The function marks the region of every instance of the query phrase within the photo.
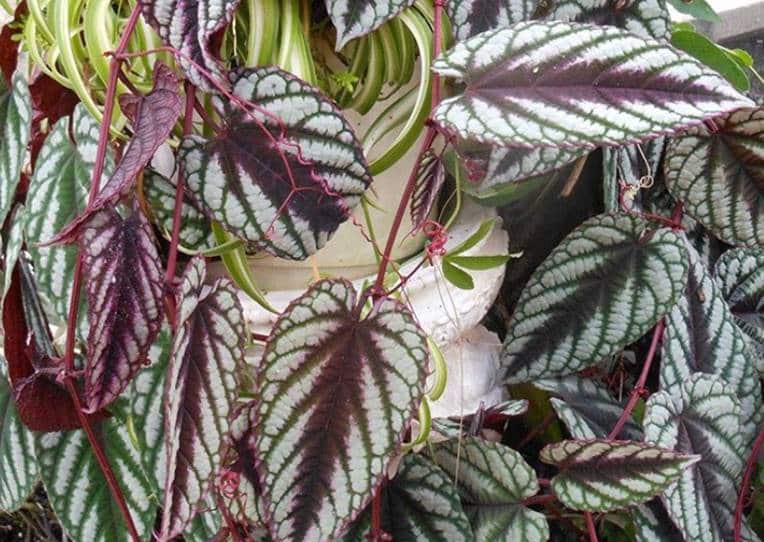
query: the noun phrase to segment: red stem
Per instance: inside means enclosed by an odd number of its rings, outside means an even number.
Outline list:
[[[746,464],[736,505],[733,528],[733,534],[734,542],[741,542],[742,538],[741,532],[743,512],[752,476],[764,443],[764,425],[762,425],[755,441],[750,455]]]
[[[169,250],[165,279],[168,291],[165,303],[167,309],[168,317],[171,327],[175,328],[176,312],[176,305],[174,295],[174,282],[176,273],[179,239],[182,222],[182,213],[185,190],[185,181],[182,166],[178,171],[174,206],[172,235]],[[186,96],[183,133],[185,137],[193,131],[193,117],[195,102],[195,86],[186,81],[184,85]]]
[[[125,499],[101,444],[98,440],[87,416],[83,411],[78,392],[72,375],[74,371],[74,350],[82,283],[83,260],[81,249],[77,255],[74,272],[68,317],[64,358],[64,383],[72,399],[80,422],[113,497],[124,518],[131,538],[136,542],[140,540]],[[110,61],[109,76],[95,164],[92,174],[88,205],[92,204],[100,189],[100,183],[103,173],[111,123],[113,115],[116,90],[122,62],[120,55],[124,52],[141,14],[141,4],[137,3],[131,13],[116,49]]]
[[[596,528],[594,521],[593,516],[590,512],[586,512],[585,517],[587,528],[589,536],[590,542],[598,542],[598,538]]]

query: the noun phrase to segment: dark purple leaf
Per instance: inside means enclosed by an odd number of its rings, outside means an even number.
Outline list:
[[[145,96],[123,95],[120,100],[124,113],[131,121],[134,133],[112,175],[87,209],[44,245],[70,243],[75,241],[83,224],[95,213],[110,203],[114,203],[133,186],[138,174],[145,168],[158,148],[167,138],[182,113],[182,102],[179,92],[179,82],[177,76],[163,63],[157,62],[154,69],[154,88]]]
[[[445,169],[442,156],[430,150],[426,154],[423,159],[417,172],[417,180],[411,202],[410,208],[413,227],[414,231],[420,229],[429,216],[445,181]]]
[[[177,306],[178,327],[173,343],[165,387],[165,444],[167,455],[163,510],[159,540],[166,541],[182,534],[186,526],[200,510],[215,478],[216,471],[222,463],[221,455],[225,438],[231,425],[238,387],[238,366],[243,363],[246,334],[242,310],[237,295],[237,290],[228,279],[219,279],[210,285],[205,284],[206,271],[203,258],[197,256],[187,265],[181,284]]]
[[[84,393],[87,411],[92,412],[104,407],[116,399],[146,362],[149,350],[159,331],[163,316],[162,307],[163,279],[161,262],[155,246],[151,226],[139,210],[125,219],[111,208],[97,212],[82,228],[81,247],[85,274],[87,281],[89,331]]]
[[[219,36],[232,19],[240,0],[141,0],[143,15],[150,25],[155,29],[166,44],[178,50],[180,64],[188,78],[194,85],[208,92],[215,92],[219,86],[225,88],[229,87],[226,71],[219,58]],[[209,82],[212,77],[216,84]]]

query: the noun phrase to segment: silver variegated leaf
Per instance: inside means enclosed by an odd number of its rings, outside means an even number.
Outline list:
[[[412,5],[415,0],[325,0],[327,11],[337,30],[336,50],[340,51],[346,43],[351,40],[369,33],[397,15],[404,9]]]
[[[144,174],[143,187],[143,193],[150,206],[154,221],[162,230],[168,238],[172,235],[176,189],[176,185],[171,181],[153,170],[146,170]],[[197,209],[195,204],[190,197],[184,194],[183,208],[181,215],[180,244],[189,249],[204,251],[217,245],[212,234],[210,220],[201,212]]]
[[[387,465],[400,443],[409,421],[416,412],[424,393],[428,352],[425,336],[406,307],[391,298],[380,299],[366,316],[362,316],[357,293],[349,282],[326,280],[317,283],[291,304],[275,325],[267,345],[258,377],[261,387],[258,411],[258,469],[264,490],[266,517],[274,540],[323,540],[335,537],[360,514],[383,479]]]
[[[140,0],[143,16],[158,33],[164,42],[179,51],[178,60],[189,80],[196,86],[208,92],[216,92],[219,87],[226,88],[228,84],[225,67],[221,63],[213,43],[216,34],[220,33],[231,21],[240,0]],[[214,78],[214,83],[210,81],[210,77]]]
[[[242,99],[257,103],[262,110],[242,111],[218,99],[215,105],[229,124],[225,131],[213,139],[190,136],[183,141],[181,159],[189,188],[203,210],[236,236],[249,242],[254,249],[263,249],[276,256],[303,260],[322,247],[358,202],[371,180],[361,148],[351,126],[338,109],[315,88],[278,68],[256,68],[232,73],[233,92]]]
[[[11,208],[17,187],[21,177],[22,169],[26,154],[27,145],[30,139],[32,112],[32,106],[29,90],[23,70],[19,68],[12,77],[12,88],[7,88],[5,79],[0,76],[0,125],[2,129],[0,141],[0,224],[4,223],[7,215]]]
[[[670,25],[669,14],[664,0],[629,0],[614,2],[610,0],[553,0],[552,9],[544,16],[548,20],[568,21],[616,26],[644,38],[668,39],[670,32]]]
[[[159,332],[164,315],[162,303],[164,290],[164,281],[162,265],[155,243],[151,226],[139,209],[124,218],[114,209],[105,209],[94,214],[82,228],[80,244],[88,301],[90,327],[87,340],[88,346],[84,380],[84,397],[88,412],[101,410],[116,399],[145,364],[151,346]]]
[[[126,542],[131,541],[122,516],[112,496],[84,432],[78,430],[65,432],[39,434],[36,439],[35,447],[41,475],[49,501],[67,536],[76,541],[103,542]],[[98,422],[95,429],[119,484],[139,535],[143,539],[148,539],[153,531],[157,507],[155,502],[150,498],[152,491],[141,470],[140,461],[124,420],[113,418],[103,422]]]
[[[668,515],[659,497],[647,503],[633,507],[630,510],[635,530],[635,542],[685,542],[684,538]]]
[[[558,245],[533,274],[520,296],[503,348],[502,362],[509,382],[522,382],[538,378],[570,374],[600,361],[643,336],[672,307],[683,291],[687,272],[687,264],[681,237],[674,231],[656,226],[637,216],[628,214],[605,214],[587,220]]]
[[[402,458],[395,478],[382,489],[381,527],[394,541],[409,542],[471,542],[475,539],[470,525],[453,482],[445,472],[430,460],[418,454],[407,454]],[[342,539],[342,542],[365,542],[369,540],[371,521],[371,511],[368,507],[365,512]]]
[[[610,511],[647,502],[679,478],[683,471],[700,460],[700,456],[683,454],[646,443],[633,441],[589,440],[568,440],[548,445],[539,453],[541,461],[558,467],[561,471],[550,481],[555,494],[566,507],[576,510],[589,511]]]
[[[19,203],[13,210],[9,219],[10,225],[7,238],[2,246],[4,249],[3,258],[3,277],[2,294],[1,299],[4,300],[11,286],[13,271],[21,255],[22,248],[24,244],[24,230],[23,226],[26,214],[25,207]]]
[[[452,24],[456,41],[463,41],[484,31],[498,28],[507,27],[518,22],[530,20],[536,12],[538,0],[452,0],[445,3],[445,8]]]
[[[442,75],[460,80],[465,84],[464,92],[443,101],[435,111],[434,118],[443,128],[465,139],[506,146],[533,147],[593,148],[600,145],[622,145],[669,133],[702,122],[704,119],[753,104],[715,72],[664,43],[639,37],[615,27],[561,22],[523,22],[506,29],[487,31],[457,45],[434,62],[433,69]]]
[[[739,110],[723,118],[714,120],[715,128],[703,125],[690,129],[680,137],[671,140],[668,146],[665,167],[666,185],[673,196],[685,204],[687,212],[723,241],[735,245],[755,247],[764,245],[764,108]]]
[[[700,372],[717,375],[723,378],[735,391],[741,403],[745,443],[754,437],[762,416],[762,395],[754,364],[754,355],[748,347],[748,342],[744,333],[736,324],[732,314],[716,282],[707,270],[696,251],[687,245],[687,257],[690,263],[686,291],[666,317],[666,327],[662,349],[660,376],[661,388],[668,389],[687,380],[691,374]]]
[[[77,247],[59,246],[40,247],[40,243],[48,240],[79,215],[86,205],[92,172],[95,163],[99,129],[99,125],[81,103],[75,108],[72,119],[64,118],[57,122],[43,144],[30,182],[26,226],[27,246],[33,260],[39,291],[56,318],[60,321],[66,321],[71,292]],[[113,169],[112,154],[107,153],[104,174],[108,177]],[[74,140],[70,139],[70,121]]]
[[[34,455],[34,438],[32,432],[24,426],[17,412],[10,383],[8,379],[6,360],[0,357],[0,509],[7,511],[13,511],[20,507],[32,492],[37,481],[37,465]]]
[[[682,473],[681,478],[664,491],[663,498],[670,516],[687,540],[702,542],[719,542],[732,540],[732,524],[737,494],[737,485],[744,463],[745,446],[743,440],[740,403],[733,388],[718,377],[699,373],[693,375],[670,390],[655,393],[648,399],[643,423],[646,441],[687,454],[698,454],[703,458],[696,466]]]
[[[196,257],[188,263],[182,279],[177,301],[177,326],[166,376],[164,414],[166,463],[162,520],[159,540],[168,540],[182,533],[191,520],[199,511],[213,483],[222,459],[223,443],[233,417],[238,385],[238,368],[243,363],[246,334],[242,310],[234,285],[227,279],[218,279],[210,285],[205,284],[206,271],[203,258]]]
[[[458,489],[471,522],[476,540],[491,540],[511,542],[543,542],[549,539],[549,527],[545,515],[524,507],[523,501],[540,491],[535,471],[515,450],[496,443],[470,437],[443,442],[434,447],[434,456],[437,462],[453,479]]]
[[[751,352],[756,355],[757,368],[760,373],[764,373],[764,249],[734,249],[724,253],[716,264],[716,277],[721,287],[721,291],[738,326],[748,335]]]
[[[624,405],[613,397],[604,386],[593,380],[571,375],[565,377],[534,380],[533,385],[554,395],[550,401],[556,413],[574,438],[579,439],[606,438],[624,412]],[[642,432],[640,426],[630,416],[621,433],[624,438],[634,440],[642,440]]]

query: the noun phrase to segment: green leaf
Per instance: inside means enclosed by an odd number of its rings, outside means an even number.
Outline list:
[[[648,399],[643,423],[646,441],[686,454],[699,454],[702,458],[698,464],[683,473],[679,480],[666,489],[663,498],[670,516],[682,532],[686,540],[720,542],[732,540],[732,524],[737,496],[737,484],[740,479],[746,453],[742,432],[741,407],[734,389],[718,377],[704,374],[693,374],[686,380],[669,389],[654,394]]]
[[[33,261],[40,294],[46,301],[56,320],[63,322],[67,320],[75,264],[78,250],[76,246],[61,246],[39,247],[39,243],[47,241],[78,216],[85,207],[87,202],[92,172],[96,158],[99,124],[81,103],[75,108],[72,119],[62,118],[55,125],[42,146],[35,170],[30,181],[26,228],[27,246]],[[110,175],[113,165],[111,155],[107,154],[104,178]],[[74,140],[70,139],[70,121]]]
[[[690,266],[685,293],[667,316],[662,351],[660,375],[660,387],[667,389],[685,382],[692,374],[700,372],[720,376],[732,387],[741,403],[745,443],[753,440],[762,417],[762,393],[757,377],[752,353],[748,350],[746,336],[735,323],[733,316],[716,282],[707,270],[697,252],[688,246],[686,250]]]
[[[668,0],[673,7],[678,11],[689,15],[696,19],[717,23],[722,21],[721,19],[716,13],[707,0]]]
[[[26,428],[19,417],[8,378],[6,360],[0,356],[0,509],[7,511],[13,511],[20,507],[32,492],[36,483],[38,470],[34,454],[34,434]]]
[[[454,480],[473,528],[476,541],[541,542],[549,539],[549,527],[545,516],[524,506],[523,501],[540,491],[535,471],[515,450],[499,444],[471,437],[446,441],[434,446],[434,459]]]
[[[470,270],[486,270],[491,269],[505,265],[511,257],[510,255],[493,255],[489,256],[462,256],[446,257],[449,263]]]
[[[449,259],[444,258],[441,262],[441,268],[446,279],[458,288],[466,290],[472,290],[475,286],[474,281],[470,274],[458,268],[451,263]]]
[[[717,129],[713,130],[706,125],[693,128],[680,137],[671,140],[667,148],[665,167],[666,184],[672,196],[685,204],[687,212],[721,240],[733,245],[753,247],[764,245],[764,147],[764,108],[743,109],[713,121]]]
[[[474,540],[469,522],[466,516],[453,483],[443,471],[429,460],[418,454],[408,454],[403,457],[395,478],[382,489],[382,530],[389,535],[397,542],[442,542],[470,542]],[[371,524],[371,512],[368,508],[346,535],[342,538],[342,542],[367,542]]]
[[[750,89],[750,82],[748,74],[744,68],[722,48],[703,35],[691,30],[679,30],[672,33],[671,42],[673,46],[688,53],[709,67],[715,70],[725,77],[737,90],[744,92]]]
[[[640,217],[628,214],[605,214],[587,220],[559,244],[533,274],[520,296],[504,344],[502,362],[510,383],[529,381],[537,378],[570,374],[597,363],[643,336],[672,307],[683,291],[687,272],[687,265],[680,236],[672,230],[656,227]]]
[[[700,456],[686,455],[645,443],[629,441],[592,440],[586,441],[568,440],[546,446],[540,453],[541,461],[558,467],[561,471],[550,481],[555,494],[566,507],[576,510],[601,512],[614,510],[646,502],[659,493],[678,478],[684,470],[700,460]]]
[[[18,69],[12,76],[12,89],[7,88],[4,77],[0,77],[0,125],[2,129],[0,140],[0,224],[4,223],[7,215],[11,208],[20,179],[25,158],[27,154],[26,149],[30,138],[32,110],[31,98],[25,76],[22,69]]]
[[[756,357],[756,362],[759,373],[764,373],[764,249],[735,249],[725,252],[717,262],[715,272],[721,289],[721,293],[734,317],[737,324],[748,336],[751,350]]]
[[[122,515],[113,499],[84,432],[80,430],[66,432],[38,434],[35,443],[36,453],[41,475],[49,501],[66,534],[73,540],[99,542],[121,542],[130,540]],[[122,491],[139,535],[142,539],[149,537],[153,530],[157,507],[150,497],[152,491],[141,470],[140,459],[123,421],[115,417],[95,424],[95,429]]]
[[[340,280],[324,280],[314,284],[307,292],[293,302],[276,323],[267,344],[257,377],[262,384],[258,401],[258,469],[266,501],[265,506],[272,536],[279,540],[326,540],[335,537],[362,512],[386,472],[387,467],[424,395],[428,354],[426,338],[408,308],[391,298],[379,299],[368,314],[361,316],[363,305],[351,283]]]
[[[468,251],[476,246],[488,236],[493,230],[497,222],[497,218],[491,218],[482,222],[476,231],[470,235],[467,239],[448,251],[448,255],[451,257],[456,256]]]
[[[463,92],[445,100],[435,110],[433,118],[445,130],[467,140],[513,147],[562,147],[568,149],[590,149],[603,145],[622,145],[641,141],[701,123],[706,118],[752,105],[751,101],[739,93],[715,72],[661,41],[645,39],[615,27],[561,22],[525,22],[506,28],[485,32],[456,45],[432,64],[436,72],[464,83]]]
[[[575,375],[565,377],[540,379],[533,382],[534,386],[556,396],[549,399],[553,408],[572,436],[577,439],[587,439],[606,438],[618,421],[624,410],[624,404],[613,397],[604,386],[595,380],[581,378]],[[642,440],[642,431],[630,416],[621,433],[627,439]]]

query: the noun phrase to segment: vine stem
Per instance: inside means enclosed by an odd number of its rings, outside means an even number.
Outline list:
[[[73,375],[74,371],[74,350],[82,281],[83,264],[82,251],[78,250],[74,271],[68,317],[64,358],[64,384],[72,400],[79,420],[114,499],[123,516],[129,533],[134,542],[140,541],[136,528],[124,496],[104,451],[87,416],[83,410]],[[118,80],[122,62],[121,55],[125,50],[138,22],[141,12],[140,2],[133,8],[116,49],[110,61],[109,72],[109,79],[106,93],[102,123],[100,128],[96,159],[91,179],[91,185],[88,200],[88,207],[92,204],[100,190],[100,183],[103,173]]]
[[[594,521],[593,516],[590,512],[586,512],[585,517],[587,528],[590,540],[590,542],[598,542],[598,537]]]
[[[185,180],[182,167],[178,172],[174,205],[172,233],[165,276],[165,280],[168,290],[168,294],[166,298],[167,315],[171,326],[174,330],[176,323],[176,302],[173,293],[177,264],[179,239],[182,220],[183,200],[185,193]],[[184,84],[186,96],[183,131],[184,137],[193,131],[193,118],[195,103],[195,87],[187,80]]]
[[[745,503],[747,497],[752,476],[761,451],[764,444],[764,425],[762,425],[755,441],[750,455],[746,464],[741,485],[736,504],[733,527],[733,534],[734,542],[742,542],[742,520]]]

